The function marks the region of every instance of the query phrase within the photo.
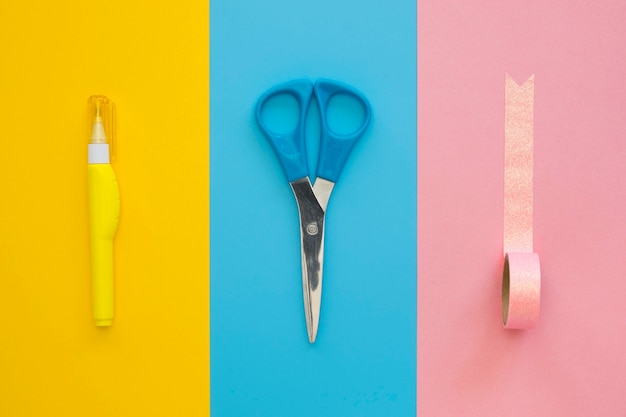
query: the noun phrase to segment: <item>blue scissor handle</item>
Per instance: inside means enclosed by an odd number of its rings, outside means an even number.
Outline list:
[[[316,176],[333,182],[337,182],[347,159],[354,145],[368,127],[371,117],[371,107],[365,96],[355,89],[345,84],[329,80],[317,80],[314,86],[314,91],[319,108],[321,124],[321,141]],[[337,94],[344,94],[352,97],[359,101],[362,105],[364,110],[364,118],[362,123],[359,128],[352,132],[347,134],[340,134],[332,130],[328,124],[327,115],[327,110],[328,104],[332,97]]]
[[[279,85],[272,88],[263,94],[258,100],[256,108],[256,121],[277,155],[288,181],[291,182],[309,175],[306,150],[305,137],[305,120],[307,111],[312,94],[313,85],[312,82],[306,79],[290,81]],[[299,116],[297,126],[293,131],[283,134],[277,133],[268,128],[263,119],[262,112],[264,106],[269,99],[282,94],[289,94],[297,100],[299,107]]]

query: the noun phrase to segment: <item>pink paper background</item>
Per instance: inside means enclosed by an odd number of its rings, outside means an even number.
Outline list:
[[[626,416],[626,77],[626,1],[598,1],[418,0],[418,413],[420,417],[563,416]],[[502,263],[504,78],[507,71],[520,83],[535,73],[534,246],[542,262],[542,305],[538,325],[534,330],[512,331],[502,330],[500,296]]]

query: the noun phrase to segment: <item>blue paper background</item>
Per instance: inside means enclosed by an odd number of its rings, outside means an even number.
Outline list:
[[[415,416],[416,402],[416,1],[407,0],[383,1],[280,0],[212,0],[211,5],[211,377],[211,411],[214,416],[306,417],[311,416]],[[352,153],[330,201],[327,217],[322,311],[317,343],[308,344],[303,310],[297,206],[274,153],[254,122],[255,101],[265,90],[278,83],[302,77],[336,79],[355,86],[368,97],[374,110],[371,126]],[[315,167],[319,126],[314,105],[307,124],[310,166]]]

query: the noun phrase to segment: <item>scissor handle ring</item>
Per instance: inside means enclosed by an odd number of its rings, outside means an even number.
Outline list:
[[[300,79],[287,82],[274,87],[264,93],[257,102],[255,113],[256,120],[259,127],[269,142],[277,156],[285,174],[289,182],[308,176],[308,166],[305,139],[305,123],[306,115],[312,94],[313,85],[308,79]],[[295,98],[299,106],[299,115],[297,125],[293,131],[285,133],[278,133],[271,130],[266,124],[263,118],[263,109],[268,100],[282,94],[287,94]]]
[[[322,79],[315,83],[314,90],[319,107],[320,117],[322,128],[320,151],[316,175],[333,182],[337,181],[341,173],[349,155],[355,144],[364,133],[370,124],[372,111],[370,103],[362,93],[350,86],[336,81]],[[333,97],[342,94],[355,98],[362,105],[364,112],[364,117],[360,126],[355,130],[346,134],[342,134],[335,131],[329,126],[327,115],[328,104]]]
[[[360,92],[354,88],[346,84],[332,80],[322,79],[315,82],[314,90],[319,107],[322,129],[326,131],[335,138],[347,140],[360,137],[368,127],[371,119],[371,105],[365,96]],[[328,106],[332,98],[338,95],[345,95],[356,99],[362,107],[364,112],[363,120],[358,128],[348,133],[341,133],[334,131],[328,122]]]

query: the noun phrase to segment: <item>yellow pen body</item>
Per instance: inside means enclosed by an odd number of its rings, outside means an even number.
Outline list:
[[[111,326],[114,318],[114,281],[113,242],[117,229],[119,218],[120,204],[119,191],[116,177],[111,164],[88,164],[88,193],[90,228],[92,284],[93,316],[96,326]]]
[[[105,96],[92,96],[89,100],[91,135],[88,146],[88,168],[87,173],[91,255],[92,299],[93,318],[96,326],[112,326],[114,317],[114,257],[113,253],[114,239],[119,221],[120,205],[120,196],[117,180],[110,159],[109,138],[112,138],[111,104]]]

